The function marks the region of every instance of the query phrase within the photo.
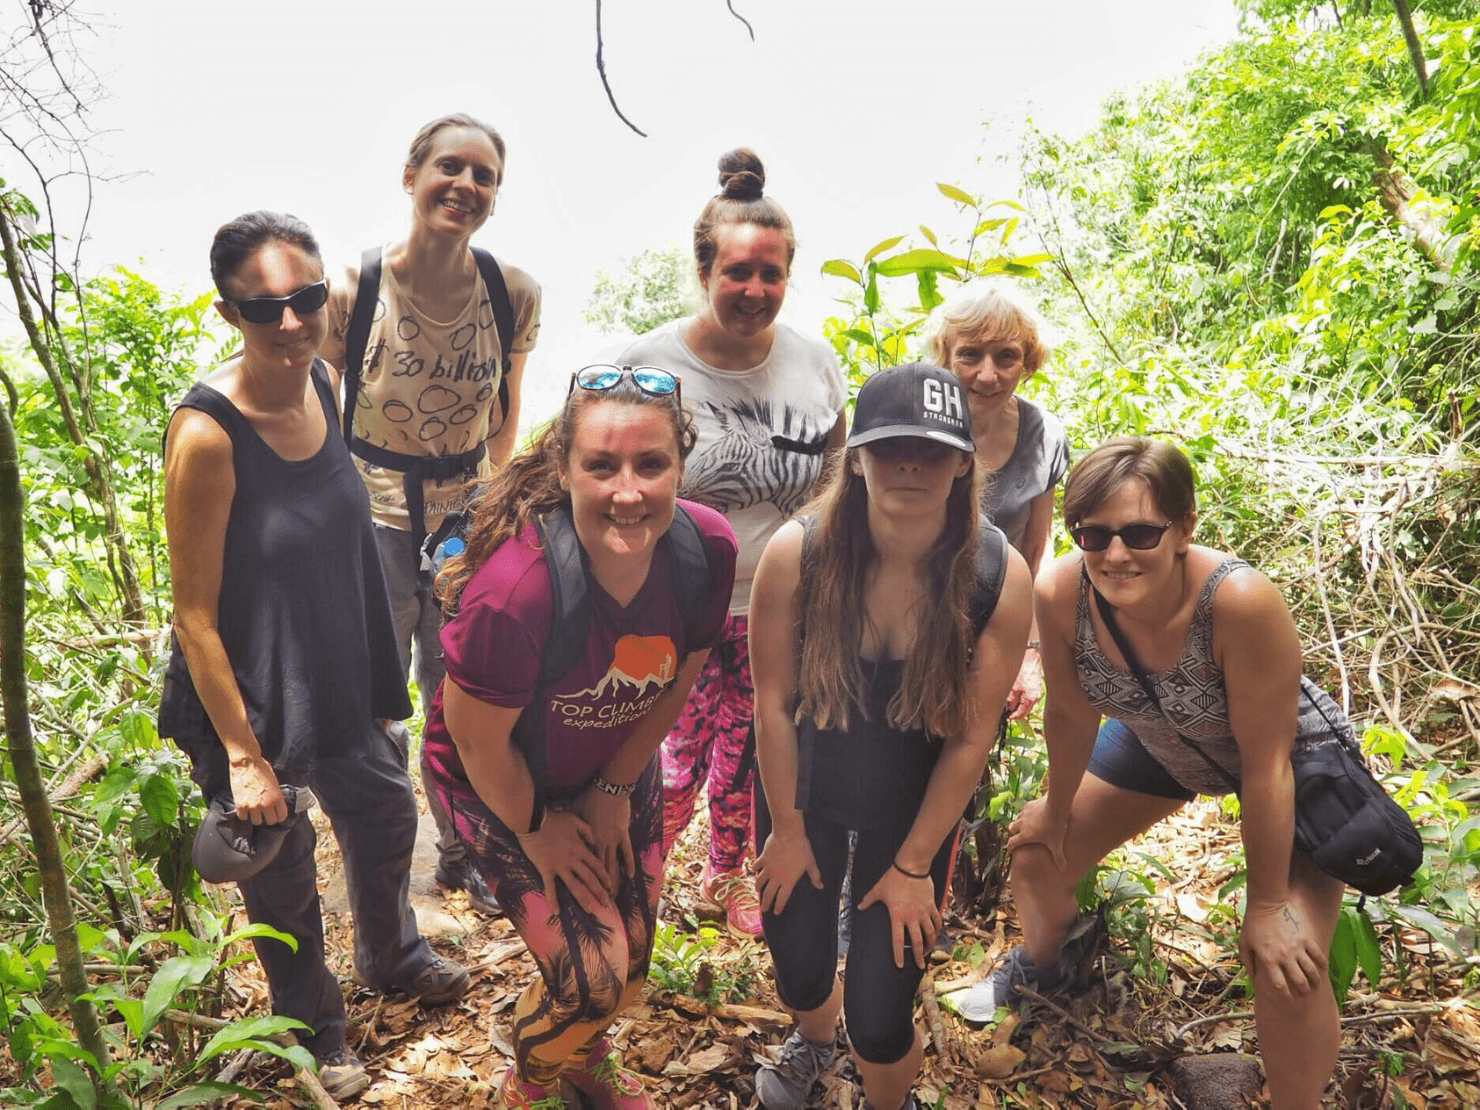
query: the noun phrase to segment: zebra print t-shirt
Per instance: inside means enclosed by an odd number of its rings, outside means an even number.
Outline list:
[[[751,584],[760,554],[775,531],[801,508],[821,472],[826,435],[845,408],[847,387],[830,346],[779,321],[770,353],[759,365],[743,371],[723,371],[696,358],[681,334],[690,321],[683,319],[664,326],[635,341],[618,358],[619,363],[656,365],[680,376],[684,402],[695,414],[699,441],[687,463],[681,496],[724,512],[736,534],[739,550],[730,613],[743,616],[748,612]]]

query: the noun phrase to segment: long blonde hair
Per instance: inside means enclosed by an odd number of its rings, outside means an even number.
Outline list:
[[[863,597],[867,572],[877,556],[868,522],[868,492],[862,475],[854,473],[853,459],[860,448],[848,448],[808,512],[812,517],[801,570],[802,603],[797,720],[811,719],[818,728],[847,729],[853,707],[866,705],[860,655],[865,615]],[[887,723],[902,730],[923,729],[938,737],[958,736],[971,721],[973,703],[967,687],[972,647],[971,603],[976,589],[976,561],[980,530],[977,465],[954,481],[947,500],[945,528],[921,566],[927,579],[915,641],[906,657],[900,686],[886,708]]]
[[[466,583],[500,545],[523,532],[538,517],[571,504],[569,492],[560,486],[560,465],[568,460],[584,412],[594,405],[604,403],[653,406],[666,414],[672,424],[680,460],[686,460],[698,439],[691,414],[681,407],[675,395],[650,395],[625,378],[602,392],[573,388],[559,415],[542,431],[526,451],[512,459],[492,477],[479,483],[472,496],[473,515],[464,552],[449,559],[436,578],[435,593],[449,619],[457,611]]]

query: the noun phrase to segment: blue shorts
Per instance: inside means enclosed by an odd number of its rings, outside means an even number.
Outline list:
[[[1197,793],[1182,786],[1145,748],[1134,732],[1119,719],[1107,718],[1102,723],[1087,769],[1105,782],[1124,789],[1153,796],[1189,801],[1197,797]]]

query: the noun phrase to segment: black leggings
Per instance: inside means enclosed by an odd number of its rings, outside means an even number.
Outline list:
[[[914,1044],[913,1000],[922,975],[906,937],[904,969],[894,966],[891,923],[887,906],[877,902],[861,913],[856,908],[890,866],[909,829],[908,823],[895,828],[859,830],[853,866],[852,893],[852,937],[844,974],[845,1023],[854,1053],[866,1062],[885,1066],[905,1058]],[[839,897],[848,858],[848,828],[812,812],[804,813],[805,829],[824,884],[819,891],[804,874],[796,884],[783,914],[763,913],[764,935],[772,956],[780,998],[791,1008],[806,1012],[822,1006],[831,994],[836,978]],[[948,887],[957,834],[953,831],[936,853],[930,868],[938,905]],[[763,787],[757,776],[755,790],[755,833],[758,854],[773,828]]]

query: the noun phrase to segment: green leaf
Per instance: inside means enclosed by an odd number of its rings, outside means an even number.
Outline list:
[[[949,256],[938,250],[930,249],[916,249],[885,259],[878,263],[878,273],[891,277],[926,271],[943,271],[953,273],[957,272],[956,262]]]
[[[871,315],[878,311],[880,304],[877,283],[878,265],[871,262],[868,265],[868,278],[864,293],[864,304],[865,312]]]
[[[243,1097],[260,1104],[266,1101],[266,1097],[258,1092],[230,1083],[210,1081],[195,1084],[176,1093],[156,1104],[155,1110],[174,1110],[174,1108],[201,1105],[231,1097]]]
[[[175,827],[179,813],[179,794],[177,785],[171,776],[161,773],[156,773],[149,776],[140,787],[140,795],[144,809],[159,826],[170,828]]]
[[[978,206],[978,201],[959,187],[945,183],[937,182],[937,188],[941,194],[954,201],[974,208]]]
[[[823,263],[821,267],[821,273],[841,277],[860,284],[862,280],[858,270],[850,263],[842,259],[832,259]]]
[[[937,284],[938,279],[936,271],[922,271],[917,274],[917,282],[920,305],[927,310],[932,309],[943,302],[944,298],[938,291]]]
[[[280,1015],[264,1015],[236,1021],[215,1033],[200,1052],[195,1062],[197,1066],[224,1052],[234,1051],[239,1048],[248,1047],[282,1056],[283,1047],[270,1039],[280,1034],[299,1029],[308,1029],[303,1023]]]
[[[866,346],[871,347],[875,346],[875,339],[870,333],[854,328],[850,328],[841,333],[854,342]]]
[[[1382,951],[1374,925],[1369,915],[1364,910],[1354,914],[1354,930],[1353,935],[1356,955],[1368,983],[1375,989],[1379,987],[1382,965]]]
[[[96,1095],[92,1080],[85,1069],[66,1057],[54,1057],[51,1061],[52,1074],[57,1087],[68,1095],[79,1110],[96,1110]]]
[[[1398,904],[1390,907],[1392,913],[1417,928],[1425,932],[1456,955],[1462,955],[1447,925],[1434,914],[1420,907]]]
[[[142,1022],[142,1034],[146,1034],[156,1026],[166,1010],[174,1006],[184,991],[203,982],[215,969],[214,960],[206,957],[177,956],[166,960],[155,973],[145,994]]]
[[[925,225],[921,224],[919,229],[924,237],[930,242],[932,246],[938,246],[938,242],[937,237],[933,231]]]
[[[1013,258],[1012,262],[1020,266],[1025,266],[1036,267],[1044,263],[1052,261],[1055,257],[1050,253],[1037,253]]]
[[[243,928],[232,933],[221,941],[221,946],[225,948],[239,941],[248,939],[267,938],[276,940],[286,945],[295,953],[298,948],[298,942],[296,937],[279,931],[264,923],[250,923]]]
[[[865,254],[864,261],[866,263],[872,260],[881,253],[891,249],[903,241],[904,235],[889,238],[878,243]]]
[[[1344,1005],[1357,965],[1352,924],[1347,911],[1343,911],[1339,918],[1331,943],[1328,968],[1330,981],[1339,1006]]]

